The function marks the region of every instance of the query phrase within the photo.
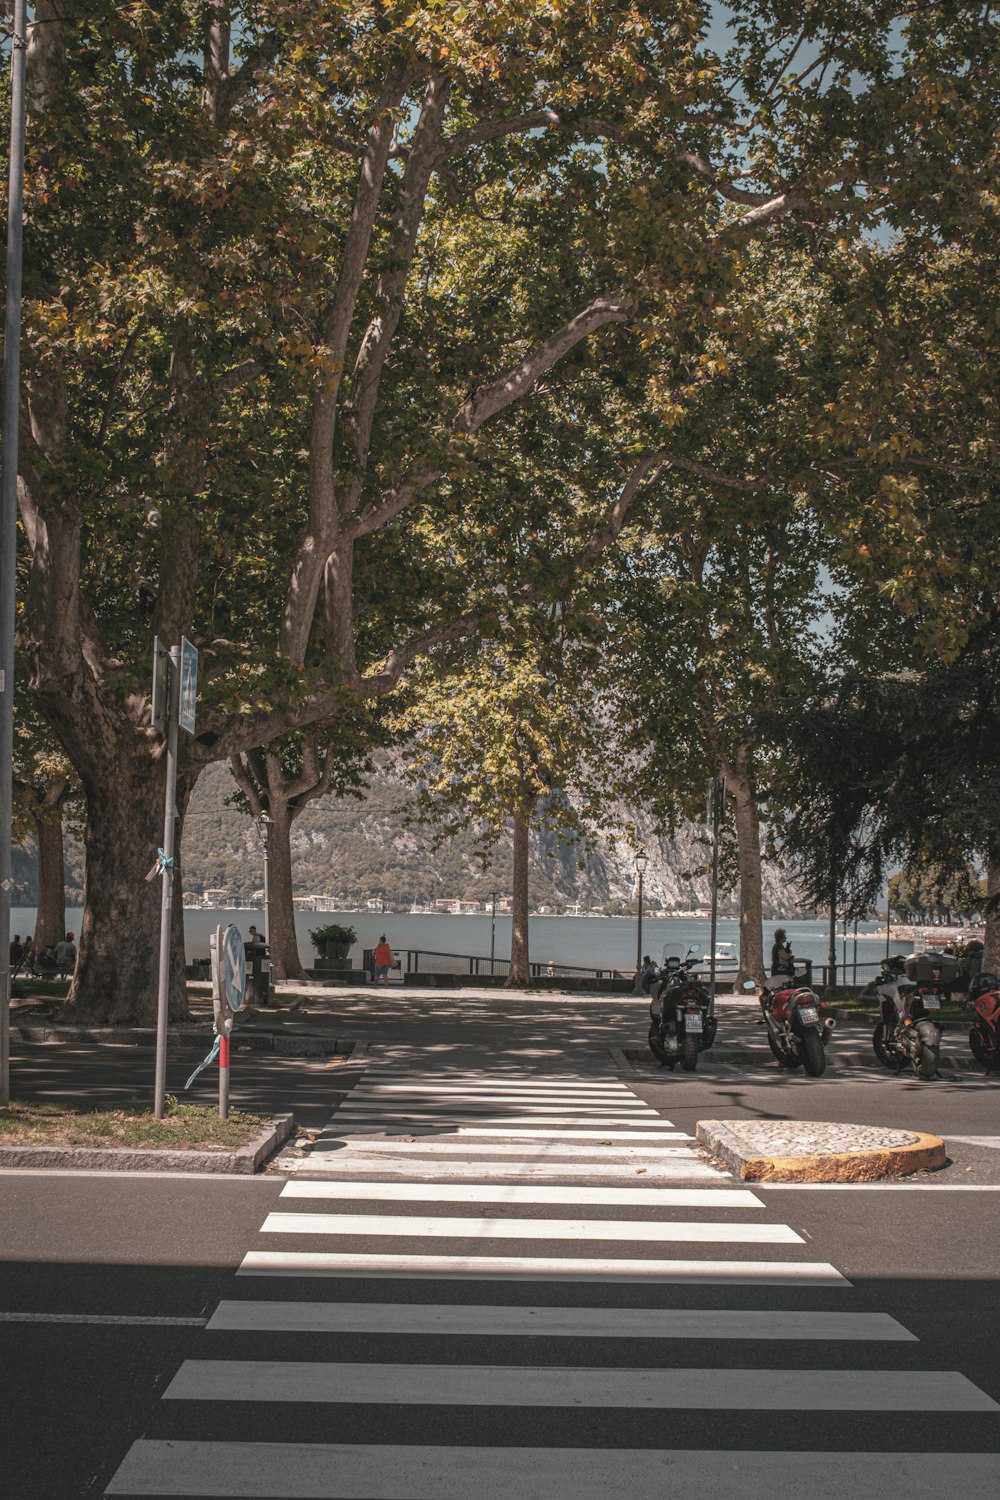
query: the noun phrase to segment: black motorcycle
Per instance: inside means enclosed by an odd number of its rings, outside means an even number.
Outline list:
[[[651,986],[650,1025],[648,1040],[650,1050],[662,1065],[674,1069],[679,1061],[685,1071],[696,1071],[699,1052],[713,1046],[717,1030],[717,1018],[711,1014],[710,993],[692,973],[701,952],[700,945],[690,947],[683,960],[676,955],[665,955],[658,979]]]

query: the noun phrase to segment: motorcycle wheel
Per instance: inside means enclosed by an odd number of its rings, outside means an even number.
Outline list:
[[[659,1026],[655,1023],[649,1027],[648,1039],[648,1043],[650,1050],[655,1058],[663,1064],[667,1063],[667,1055],[660,1038]]]
[[[801,1064],[802,1059],[797,1055],[780,1047],[768,1028],[767,1033],[767,1041],[773,1055],[781,1067],[789,1071],[797,1069]]]
[[[978,1027],[974,1026],[970,1029],[969,1036],[970,1047],[976,1060],[988,1071],[1000,1071],[1000,1046],[990,1046]]]
[[[902,1070],[906,1063],[906,1058],[888,1040],[886,1023],[880,1021],[874,1029],[873,1038],[873,1048],[878,1061],[889,1070],[898,1073]]]
[[[801,1045],[805,1070],[810,1077],[820,1077],[826,1070],[826,1057],[821,1038],[816,1031],[811,1030],[803,1033],[801,1040]]]
[[[940,1035],[930,1022],[918,1028],[920,1046],[915,1065],[918,1076],[925,1080],[933,1078],[938,1073],[940,1050]]]
[[[699,1039],[697,1035],[685,1035],[683,1045],[682,1067],[685,1072],[692,1072],[696,1070],[699,1050]]]

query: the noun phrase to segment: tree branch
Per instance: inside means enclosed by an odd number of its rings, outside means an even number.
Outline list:
[[[606,326],[625,322],[637,307],[639,299],[637,290],[624,288],[605,296],[599,297],[563,325],[543,343],[489,385],[480,387],[469,395],[460,408],[453,425],[455,433],[471,434],[497,413],[518,399],[538,381],[539,377],[561,360],[581,340]]]

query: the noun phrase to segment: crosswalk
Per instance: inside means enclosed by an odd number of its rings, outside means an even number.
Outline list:
[[[795,1488],[807,1497],[936,1496],[946,1484],[975,1500],[1000,1492],[1000,1462],[989,1451],[921,1452],[920,1416],[996,1424],[1000,1406],[960,1372],[934,1369],[915,1335],[893,1316],[859,1306],[853,1286],[834,1265],[814,1257],[806,1234],[770,1218],[761,1197],[700,1157],[696,1144],[618,1079],[491,1067],[414,1072],[390,1060],[369,1066],[306,1155],[297,1159],[239,1268],[232,1295],[216,1305],[194,1357],[183,1361],[165,1387],[157,1430],[133,1443],[104,1493],[115,1496],[264,1497],[286,1500],[565,1500],[764,1497]]]

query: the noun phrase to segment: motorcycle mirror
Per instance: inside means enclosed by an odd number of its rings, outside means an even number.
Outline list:
[[[700,955],[702,951],[702,947],[700,943],[694,943],[689,946],[687,952],[687,956],[696,956]]]

